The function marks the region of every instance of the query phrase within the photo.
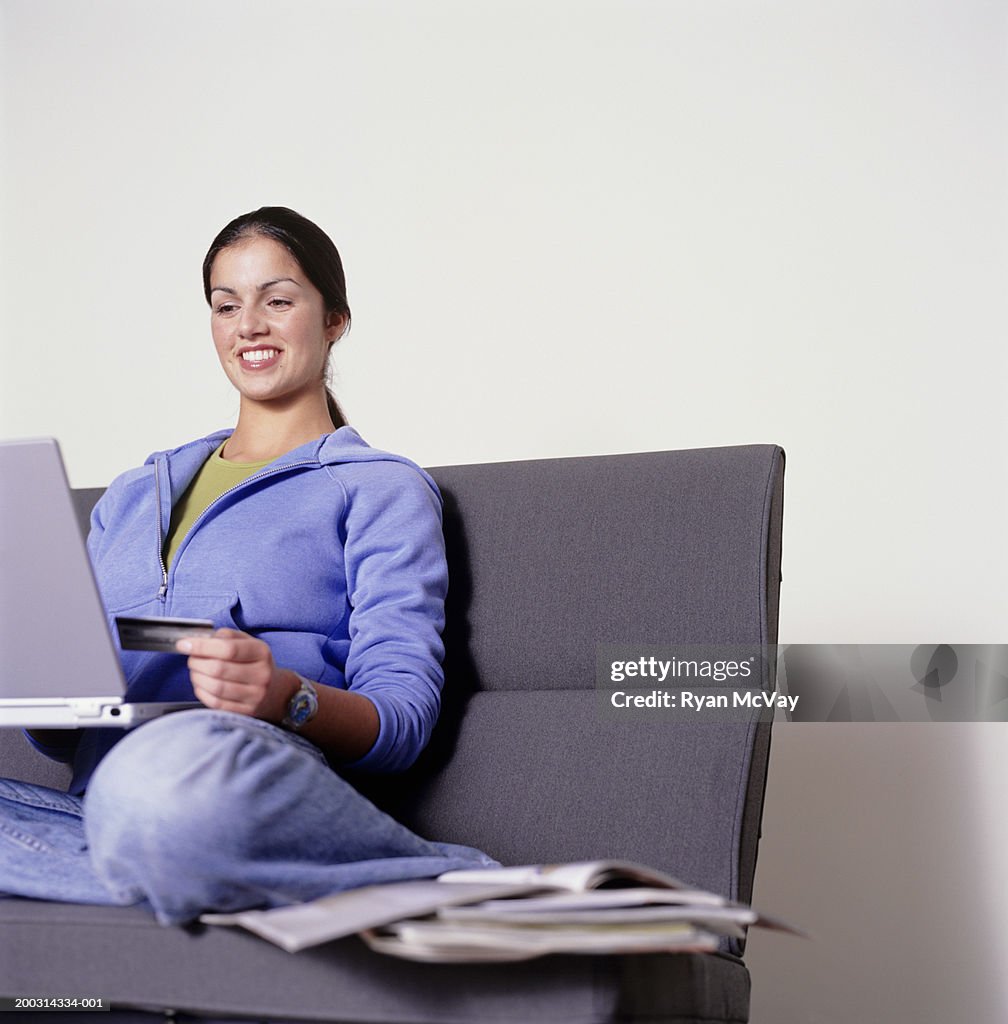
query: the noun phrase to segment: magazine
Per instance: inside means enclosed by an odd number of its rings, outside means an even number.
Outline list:
[[[204,924],[240,926],[292,952],[358,933],[375,950],[411,959],[438,961],[525,959],[553,952],[611,953],[617,952],[714,950],[725,936],[744,937],[747,926],[760,925],[796,932],[790,927],[716,894],[686,886],[667,874],[632,862],[613,860],[454,871],[438,877],[366,886],[288,907],[201,916]]]
[[[431,921],[407,921],[364,932],[362,938],[374,950],[397,957],[426,962],[465,962],[511,960],[525,960],[552,953],[601,954],[655,952],[710,952],[720,947],[718,936],[684,922],[627,925],[615,924],[604,926],[512,926],[490,923],[479,926],[460,925],[438,919]]]

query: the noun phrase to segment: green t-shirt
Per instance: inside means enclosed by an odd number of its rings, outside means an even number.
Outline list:
[[[209,457],[186,490],[173,507],[169,531],[164,545],[164,560],[166,568],[170,565],[180,545],[190,529],[205,509],[225,492],[241,483],[274,460],[270,459],[254,463],[235,462],[223,459],[221,455],[226,440]]]

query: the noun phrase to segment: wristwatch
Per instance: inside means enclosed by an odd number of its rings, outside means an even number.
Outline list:
[[[286,715],[281,724],[286,728],[296,732],[313,719],[318,710],[318,698],[316,689],[314,684],[299,674],[295,673],[300,682],[300,687],[291,698],[288,705]]]

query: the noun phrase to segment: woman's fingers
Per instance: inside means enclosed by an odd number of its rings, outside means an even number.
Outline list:
[[[194,691],[198,699],[206,705],[217,709],[241,711],[248,713],[255,710],[261,702],[265,694],[265,689],[254,688],[244,684],[227,682],[215,677],[191,672],[191,679]]]
[[[178,641],[175,648],[180,652],[189,654],[187,663],[194,692],[199,700],[208,707],[279,721],[289,699],[282,672],[275,664],[268,644],[239,631],[222,629],[209,638],[190,638]]]
[[[214,658],[222,661],[247,662],[270,658],[269,646],[264,642],[239,631],[221,629],[211,637],[193,637],[182,639],[176,642],[176,651],[202,658]]]

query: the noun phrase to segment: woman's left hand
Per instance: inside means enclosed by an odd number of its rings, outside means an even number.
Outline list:
[[[196,637],[180,640],[176,643],[176,651],[189,654],[188,663],[193,690],[198,700],[209,708],[234,712],[279,724],[285,716],[289,702],[299,685],[296,675],[291,671],[277,667],[268,644],[245,633],[230,629],[219,629],[210,637]]]

